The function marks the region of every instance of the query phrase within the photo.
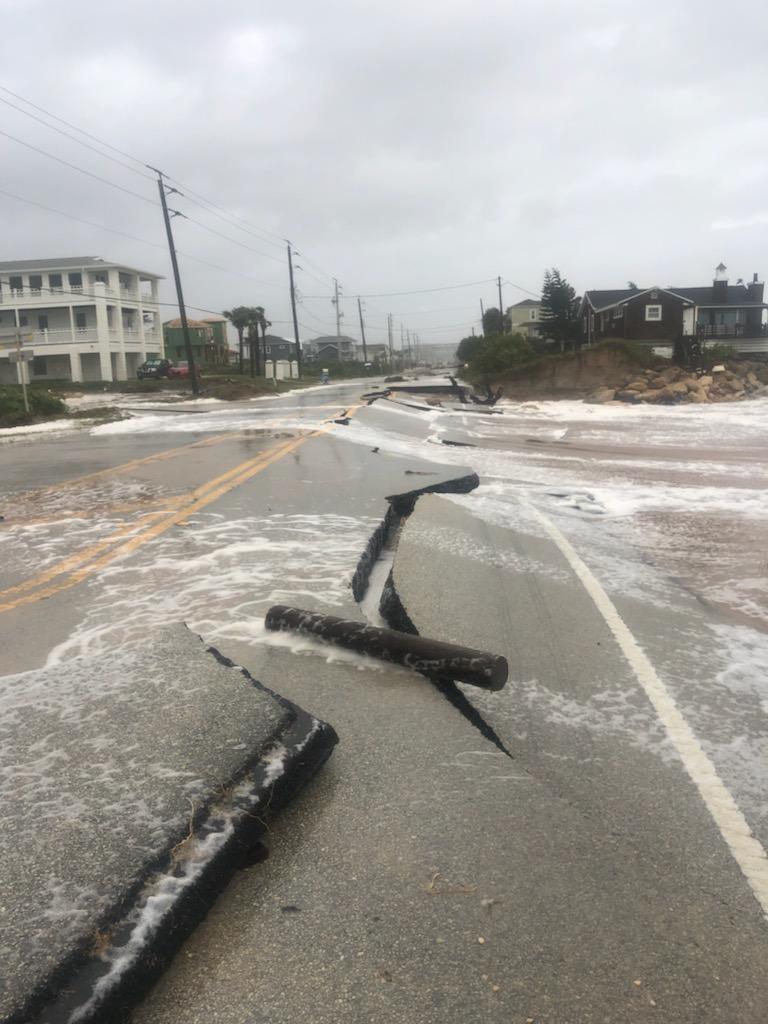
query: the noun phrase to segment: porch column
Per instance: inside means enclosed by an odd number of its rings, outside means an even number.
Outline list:
[[[70,367],[70,374],[72,382],[77,383],[82,383],[83,381],[82,369],[80,353],[76,351],[71,351],[69,355]]]
[[[101,284],[94,284],[93,289],[96,296],[95,305],[97,332],[97,338],[99,350],[101,379],[107,382],[113,381],[111,358],[110,337],[105,290],[105,286]]]
[[[116,379],[119,381],[123,381],[127,380],[127,374],[126,355],[125,350],[122,348],[116,352]]]

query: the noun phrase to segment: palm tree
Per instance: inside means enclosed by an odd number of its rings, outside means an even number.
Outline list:
[[[236,329],[238,335],[239,355],[239,371],[242,376],[243,370],[243,352],[244,332],[249,326],[251,322],[251,308],[243,306],[237,306],[231,310],[225,310],[222,315],[228,319]]]
[[[261,352],[262,364],[264,371],[266,377],[266,347],[265,340],[267,329],[272,326],[272,323],[266,319],[264,307],[258,306],[256,310],[257,315],[256,320],[257,324],[261,331]]]
[[[266,319],[264,306],[249,307],[249,320],[248,324],[251,355],[251,375],[254,376],[254,355],[256,366],[256,374],[260,376],[266,369],[266,353],[263,339],[267,328],[272,324]],[[261,331],[262,340],[261,345],[259,343],[259,331]]]

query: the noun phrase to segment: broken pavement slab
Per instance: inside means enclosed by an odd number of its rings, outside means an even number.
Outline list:
[[[643,973],[644,986],[665,985],[667,1020],[729,1020],[735,993],[742,999],[745,1020],[763,1020],[768,994],[764,965],[768,942],[762,911],[693,783],[668,742],[658,718],[604,620],[559,551],[521,507],[509,506],[507,527],[485,520],[473,510],[474,497],[455,499],[429,495],[421,497],[399,534],[384,614],[391,626],[450,642],[494,649],[510,661],[510,682],[502,692],[490,693],[459,684],[453,688],[464,700],[463,714],[489,738],[497,737],[520,770],[575,811],[579,823],[572,835],[588,851],[593,879],[620,888],[623,898],[606,902],[598,931],[564,959],[565,973],[584,955],[597,963],[600,947],[611,950],[610,960],[618,975],[629,975],[642,958],[653,957]],[[638,923],[644,914],[647,921],[667,922],[650,937]],[[558,1005],[557,1019],[590,1019]],[[570,866],[552,856],[544,869],[571,871]],[[709,989],[706,1002],[693,1009],[705,987]],[[610,1019],[630,1019],[616,1011]]]
[[[266,689],[181,625],[155,631],[142,649],[124,649],[0,679],[0,759],[2,794],[0,841],[0,950],[3,978],[0,990],[0,1020],[4,1023],[109,1020],[145,979],[151,978],[243,858],[264,833],[263,815],[280,807],[324,762],[337,739],[332,729]]]

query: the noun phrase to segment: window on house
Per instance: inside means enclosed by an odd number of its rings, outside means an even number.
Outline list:
[[[47,331],[49,326],[48,319],[48,315],[39,315],[38,318],[38,329],[42,331]]]
[[[662,307],[659,305],[646,305],[645,310],[645,317],[646,321],[661,321],[662,317]]]
[[[530,319],[532,320],[536,320],[537,318],[537,310],[535,309],[531,309],[530,312]]]
[[[21,275],[9,276],[9,287],[12,292],[17,292],[21,293],[23,290],[23,281]]]
[[[49,286],[52,291],[62,291],[62,274],[49,274]]]
[[[19,315],[19,326],[24,327],[28,326],[28,317],[25,315]]]
[[[658,294],[657,290],[652,290],[650,294],[651,299],[656,299],[658,298]]]
[[[614,319],[619,319],[623,317],[624,313],[624,306],[619,306],[614,309],[613,314]]]
[[[33,294],[40,294],[42,287],[42,275],[30,275],[29,279],[29,283],[30,289]]]
[[[34,376],[47,376],[47,361],[46,357],[34,356],[32,362],[32,368]]]
[[[95,272],[94,279],[95,283],[107,284],[108,280],[106,272]]]
[[[78,272],[68,274],[68,281],[69,285],[72,290],[82,290],[82,274]]]
[[[77,312],[75,315],[76,326],[78,330],[85,330],[87,327],[87,316],[85,312]]]

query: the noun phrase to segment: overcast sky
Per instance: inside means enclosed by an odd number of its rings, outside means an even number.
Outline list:
[[[650,0],[644,3],[530,0],[294,0],[286,2],[162,0],[91,4],[43,0],[0,0],[0,85],[170,175],[252,226],[243,230],[182,197],[171,204],[228,239],[177,218],[177,249],[222,269],[180,258],[188,304],[208,309],[263,304],[279,333],[290,333],[283,237],[299,249],[302,337],[335,332],[330,279],[336,275],[344,288],[345,329],[357,335],[356,294],[412,291],[482,281],[470,287],[365,300],[371,340],[383,340],[386,312],[430,341],[456,341],[477,323],[480,299],[495,304],[494,276],[536,292],[546,266],[558,266],[577,288],[624,286],[628,278],[649,286],[706,284],[722,259],[732,279],[766,271],[768,120],[765,111],[768,5],[757,0],[731,5],[710,0]],[[94,223],[91,227],[1,195],[0,260],[69,255],[99,255],[169,276],[160,209],[0,136],[0,189]],[[1,103],[0,129],[154,201],[157,188],[129,158],[124,168]],[[505,306],[528,295],[505,283]],[[105,232],[101,226],[125,232],[153,245]],[[174,298],[166,281],[163,299]]]

